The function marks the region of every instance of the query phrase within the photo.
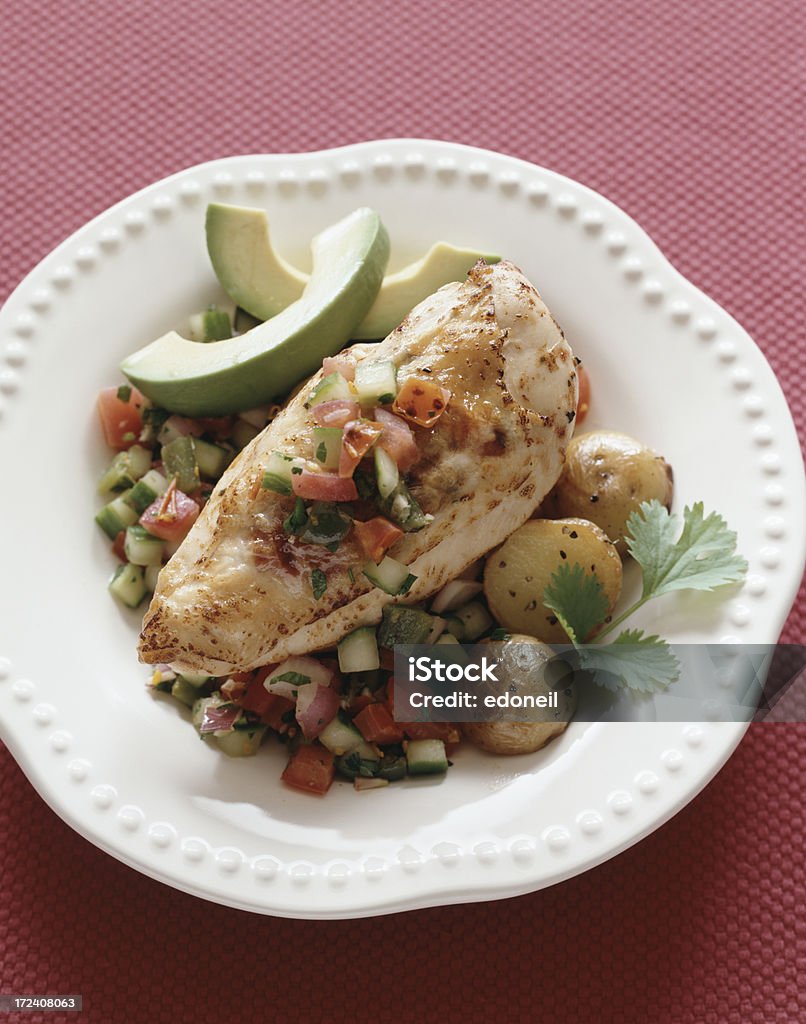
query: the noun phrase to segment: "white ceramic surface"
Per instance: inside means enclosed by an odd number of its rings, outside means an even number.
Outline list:
[[[543,752],[519,759],[498,759],[463,749],[444,782],[417,781],[358,795],[345,783],[320,801],[281,786],[282,751],[271,744],[253,760],[231,761],[200,743],[173,703],[150,697],[134,650],[139,615],[118,608],[104,587],[115,562],[92,518],[97,505],[93,485],[107,459],[93,407],[98,388],[120,380],[116,367],[122,357],[220,295],[205,252],[204,206],[213,199],[267,207],[279,251],[304,268],[310,236],[360,204],[378,208],[393,239],[393,270],[419,255],[436,237],[499,252],[519,264],[541,291],[590,371],[595,399],[587,427],[606,426],[636,435],[665,454],[676,470],[676,507],[698,499],[727,517],[750,564],[750,584],[715,596],[674,595],[651,604],[635,621],[677,641],[775,641],[794,597],[804,560],[804,478],[797,438],[777,381],[755,344],[732,318],[676,273],[636,223],[605,199],[568,179],[509,157],[438,142],[397,139],[313,154],[235,157],[192,168],[143,190],[95,219],[51,253],[16,290],[0,314],[0,459],[4,479],[0,547],[0,734],[45,800],[83,836],[140,871],[202,897],[254,911],[299,917],[344,917],[511,895],[543,887],[601,862],[656,828],[700,790],[732,752],[745,726],[730,724],[574,724]]]

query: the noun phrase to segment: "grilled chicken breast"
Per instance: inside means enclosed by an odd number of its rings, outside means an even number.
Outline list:
[[[412,494],[432,519],[425,527],[400,539],[388,553],[408,566],[417,579],[406,597],[391,597],[372,585],[360,570],[366,558],[352,530],[335,551],[291,537],[282,528],[295,500],[261,488],[265,463],[272,450],[311,459],[313,417],[305,403],[322,374],[315,375],[229,467],[185,541],[163,570],[143,626],[139,649],[143,662],[166,662],[220,676],[331,646],[356,627],[380,622],[385,604],[421,602],[523,524],[558,478],[572,433],[577,397],[577,379],[572,351],[537,291],[514,265],[505,261],[491,267],[479,262],[465,282],[446,285],[419,305],[381,344],[353,346],[353,358],[393,359],[401,383],[410,375],[427,376],[453,393],[446,409],[432,428],[414,427],[420,455],[406,476]],[[313,594],[311,573],[318,567],[327,577],[327,590],[317,601]]]

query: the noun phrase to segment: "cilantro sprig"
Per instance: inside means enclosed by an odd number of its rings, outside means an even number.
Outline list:
[[[553,575],[544,593],[544,602],[553,612],[578,651],[582,668],[596,669],[595,679],[611,689],[615,679],[636,692],[654,692],[665,688],[679,676],[679,665],[668,643],[660,637],[635,629],[623,630],[610,644],[598,646],[602,640],[651,599],[679,590],[708,591],[743,579],[747,569],[747,561],[736,553],[736,535],[718,513],[705,515],[702,502],[685,508],[681,517],[671,513],[659,502],[655,500],[643,503],[628,519],[627,547],[642,571],[642,595],[636,602],[598,633],[596,649],[579,647],[597,627],[606,623],[608,603],[603,586],[595,574],[587,575],[581,566],[564,563]]]

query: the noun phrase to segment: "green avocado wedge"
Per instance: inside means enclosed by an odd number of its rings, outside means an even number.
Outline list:
[[[377,212],[362,207],[316,236],[312,242],[313,270],[300,297],[271,319],[234,338],[205,344],[188,341],[172,330],[127,358],[120,366],[126,377],[155,404],[187,416],[219,416],[259,407],[284,394],[319,368],[324,357],[336,354],[350,338],[378,295],[389,255],[389,238]]]
[[[263,209],[213,203],[208,205],[206,219],[207,246],[213,267],[221,285],[237,305],[260,320],[270,320],[301,295],[308,277],[279,256],[272,244],[267,214]],[[463,279],[471,267],[481,258],[490,263],[499,262],[499,256],[437,242],[421,258],[384,279],[375,302],[351,335],[354,340],[385,338],[399,324],[415,305],[447,283]]]

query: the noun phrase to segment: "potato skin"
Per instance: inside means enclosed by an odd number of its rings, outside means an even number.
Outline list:
[[[543,594],[554,572],[563,564],[580,564],[588,575],[595,572],[603,587],[608,600],[608,615],[620,596],[622,581],[622,564],[616,549],[601,529],[590,521],[580,518],[561,519],[532,519],[513,533],[502,546],[488,556],[484,574],[484,591],[492,616],[508,631],[530,635],[545,643],[569,643],[568,638],[551,610],[543,604]]]
[[[609,431],[596,431],[574,437],[568,447],[563,471],[546,503],[546,509],[560,517],[578,516],[586,518],[602,528],[622,556],[628,554],[625,539],[627,518],[645,501],[656,499],[669,509],[674,488],[672,468],[663,457],[627,435]]]
[[[475,745],[490,753],[509,756],[535,752],[544,746],[555,736],[565,731],[567,723],[561,722],[543,723],[499,721],[495,722],[467,722],[462,724],[462,734]]]
[[[517,722],[505,721],[467,722],[461,726],[464,736],[482,749],[494,754],[510,756],[535,752],[567,728],[568,720]],[[512,691],[513,687],[522,692],[536,692],[542,688],[531,686],[526,681],[521,658],[515,659],[510,672],[507,672],[506,657],[506,645],[533,645],[539,649],[535,651],[535,666],[543,665],[554,656],[552,649],[534,637],[522,634],[512,634],[505,643],[504,656],[499,664],[504,673],[499,675],[503,687]],[[576,705],[575,695],[570,690],[564,696],[565,712],[570,720]],[[493,641],[481,641],[488,644]]]

